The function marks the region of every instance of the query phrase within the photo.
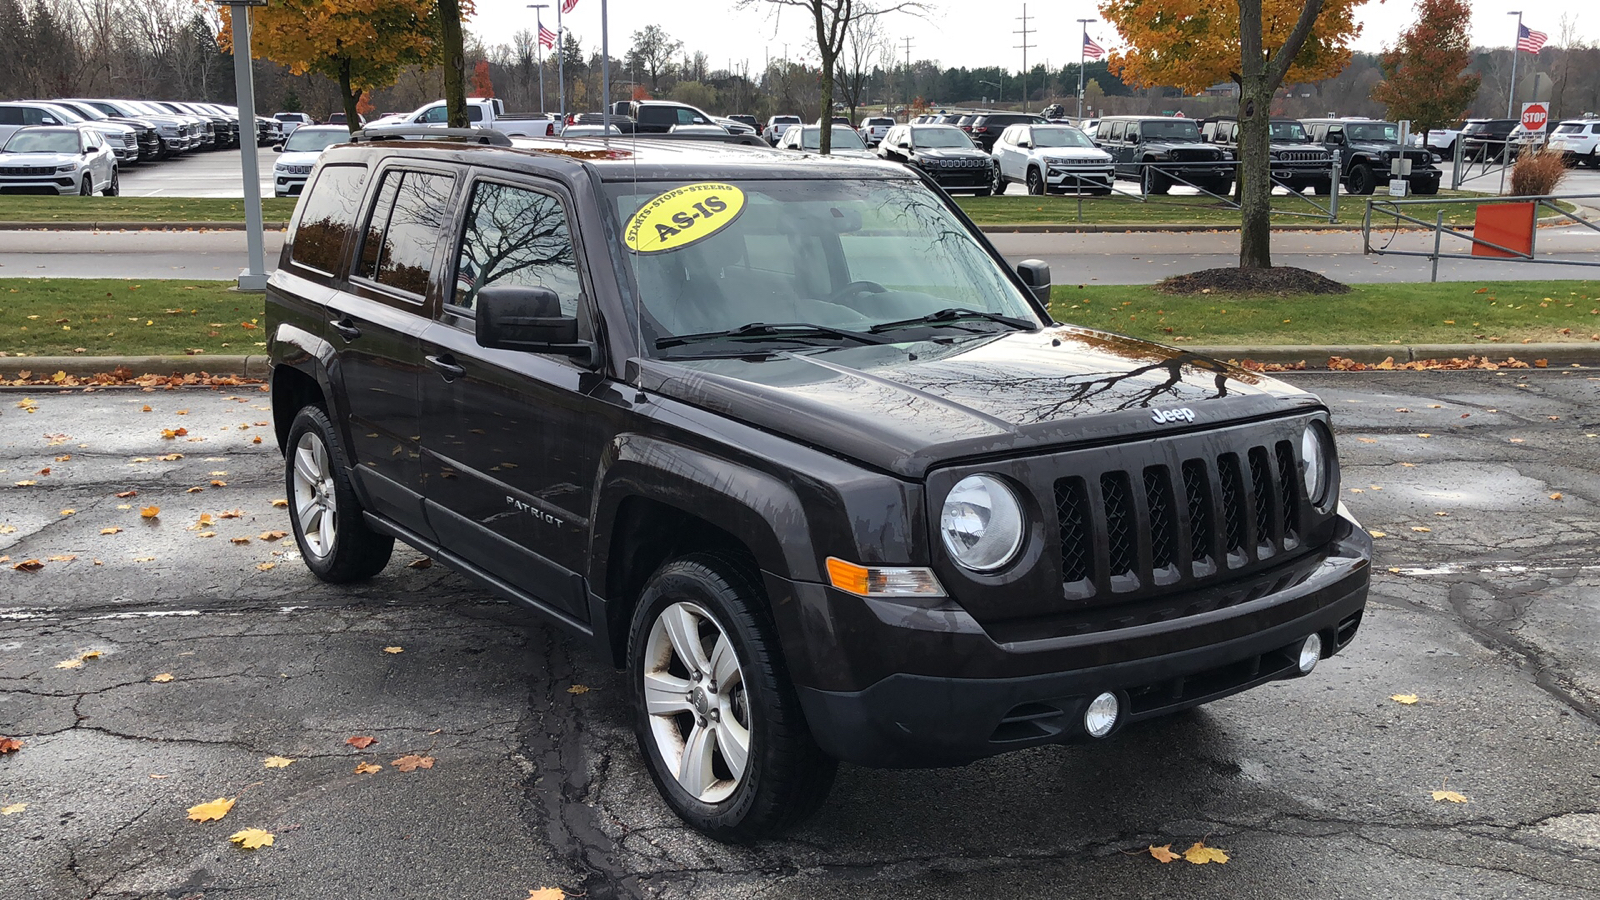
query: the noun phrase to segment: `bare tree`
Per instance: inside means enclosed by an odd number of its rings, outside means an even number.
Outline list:
[[[659,90],[661,77],[671,73],[673,56],[683,47],[683,42],[673,39],[661,26],[651,24],[632,34],[633,44],[627,55],[627,64],[630,69],[636,69],[647,76],[651,92]]]
[[[887,52],[893,52],[889,46],[887,33],[877,16],[869,16],[857,21],[847,34],[843,55],[844,68],[840,84],[842,93],[849,110],[850,120],[855,123],[858,109],[863,103],[874,65]]]

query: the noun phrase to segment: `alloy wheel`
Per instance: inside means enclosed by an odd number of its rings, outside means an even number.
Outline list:
[[[310,432],[301,435],[294,449],[293,484],[294,510],[303,535],[307,551],[320,558],[326,558],[332,553],[336,536],[337,516],[337,503],[333,470],[328,449],[319,436]]]
[[[660,757],[685,792],[703,803],[712,804],[726,800],[737,789],[748,771],[751,752],[751,722],[742,669],[727,631],[701,606],[688,602],[677,602],[664,607],[652,625],[646,643],[642,678],[651,734]]]

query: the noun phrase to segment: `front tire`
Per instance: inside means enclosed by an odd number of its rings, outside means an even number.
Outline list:
[[[320,407],[302,407],[293,420],[286,440],[285,473],[291,522],[296,540],[306,565],[320,580],[331,583],[348,583],[373,577],[387,565],[393,550],[394,538],[369,529],[348,476],[348,461],[337,440],[332,423]]]
[[[1142,183],[1143,191],[1146,195],[1153,194],[1168,194],[1171,188],[1171,182],[1153,166],[1146,165],[1142,171]]]
[[[1026,179],[1026,185],[1028,194],[1033,195],[1042,195],[1046,193],[1046,189],[1044,180],[1038,168],[1030,167],[1027,172]]]
[[[83,197],[92,197],[94,193],[92,178],[92,174],[85,174],[80,186],[79,195]]]
[[[109,183],[102,193],[103,197],[115,197],[120,195],[120,191],[119,174],[118,170],[114,169]]]
[[[1358,195],[1370,195],[1374,192],[1376,185],[1376,175],[1370,164],[1360,163],[1351,168],[1348,178],[1348,184],[1350,193]]]
[[[832,784],[837,762],[823,754],[812,738],[780,653],[764,595],[752,568],[720,555],[697,553],[663,565],[645,587],[630,627],[628,661],[635,711],[635,730],[646,766],[668,806],[689,825],[717,840],[743,842],[778,833],[805,819],[822,804]]]

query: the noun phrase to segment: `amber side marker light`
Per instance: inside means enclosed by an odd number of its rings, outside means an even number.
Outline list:
[[[830,582],[834,587],[857,596],[870,597],[901,597],[910,596],[943,597],[945,592],[931,569],[915,567],[867,567],[831,557],[825,561]]]

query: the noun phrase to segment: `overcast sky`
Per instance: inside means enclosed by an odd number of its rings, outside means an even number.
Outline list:
[[[659,24],[690,51],[705,51],[716,68],[748,62],[752,73],[762,69],[765,55],[793,58],[816,55],[808,49],[813,31],[800,10],[786,9],[777,17],[766,2],[740,12],[733,0],[607,0],[611,55],[621,58],[630,44],[632,32],[648,24]],[[895,14],[885,18],[886,29],[897,42],[897,57],[905,56],[904,38],[910,37],[912,59],[932,59],[947,67],[1001,65],[1016,71],[1022,62],[1020,27],[1024,4],[1021,0],[938,0],[924,19]],[[1473,0],[1473,41],[1480,46],[1509,46],[1515,34],[1515,18],[1505,12],[1521,8],[1528,27],[1548,33],[1552,44],[1557,43],[1562,13],[1577,17],[1577,39],[1587,42],[1600,40],[1600,10],[1589,0]],[[1077,61],[1080,34],[1076,18],[1097,18],[1097,4],[1091,0],[1037,0],[1026,4],[1029,17],[1029,64],[1048,61],[1054,67]],[[1414,7],[1406,0],[1369,1],[1355,13],[1364,30],[1354,47],[1366,51],[1379,51],[1415,18]],[[476,0],[478,12],[468,27],[488,44],[508,42],[511,34],[534,24],[534,10],[526,8],[527,0]],[[588,49],[599,46],[602,0],[580,0],[572,13],[562,18]],[[1091,37],[1110,50],[1119,44],[1115,31],[1105,24],[1090,24]],[[548,0],[553,5],[539,13],[553,30],[557,0]]]

